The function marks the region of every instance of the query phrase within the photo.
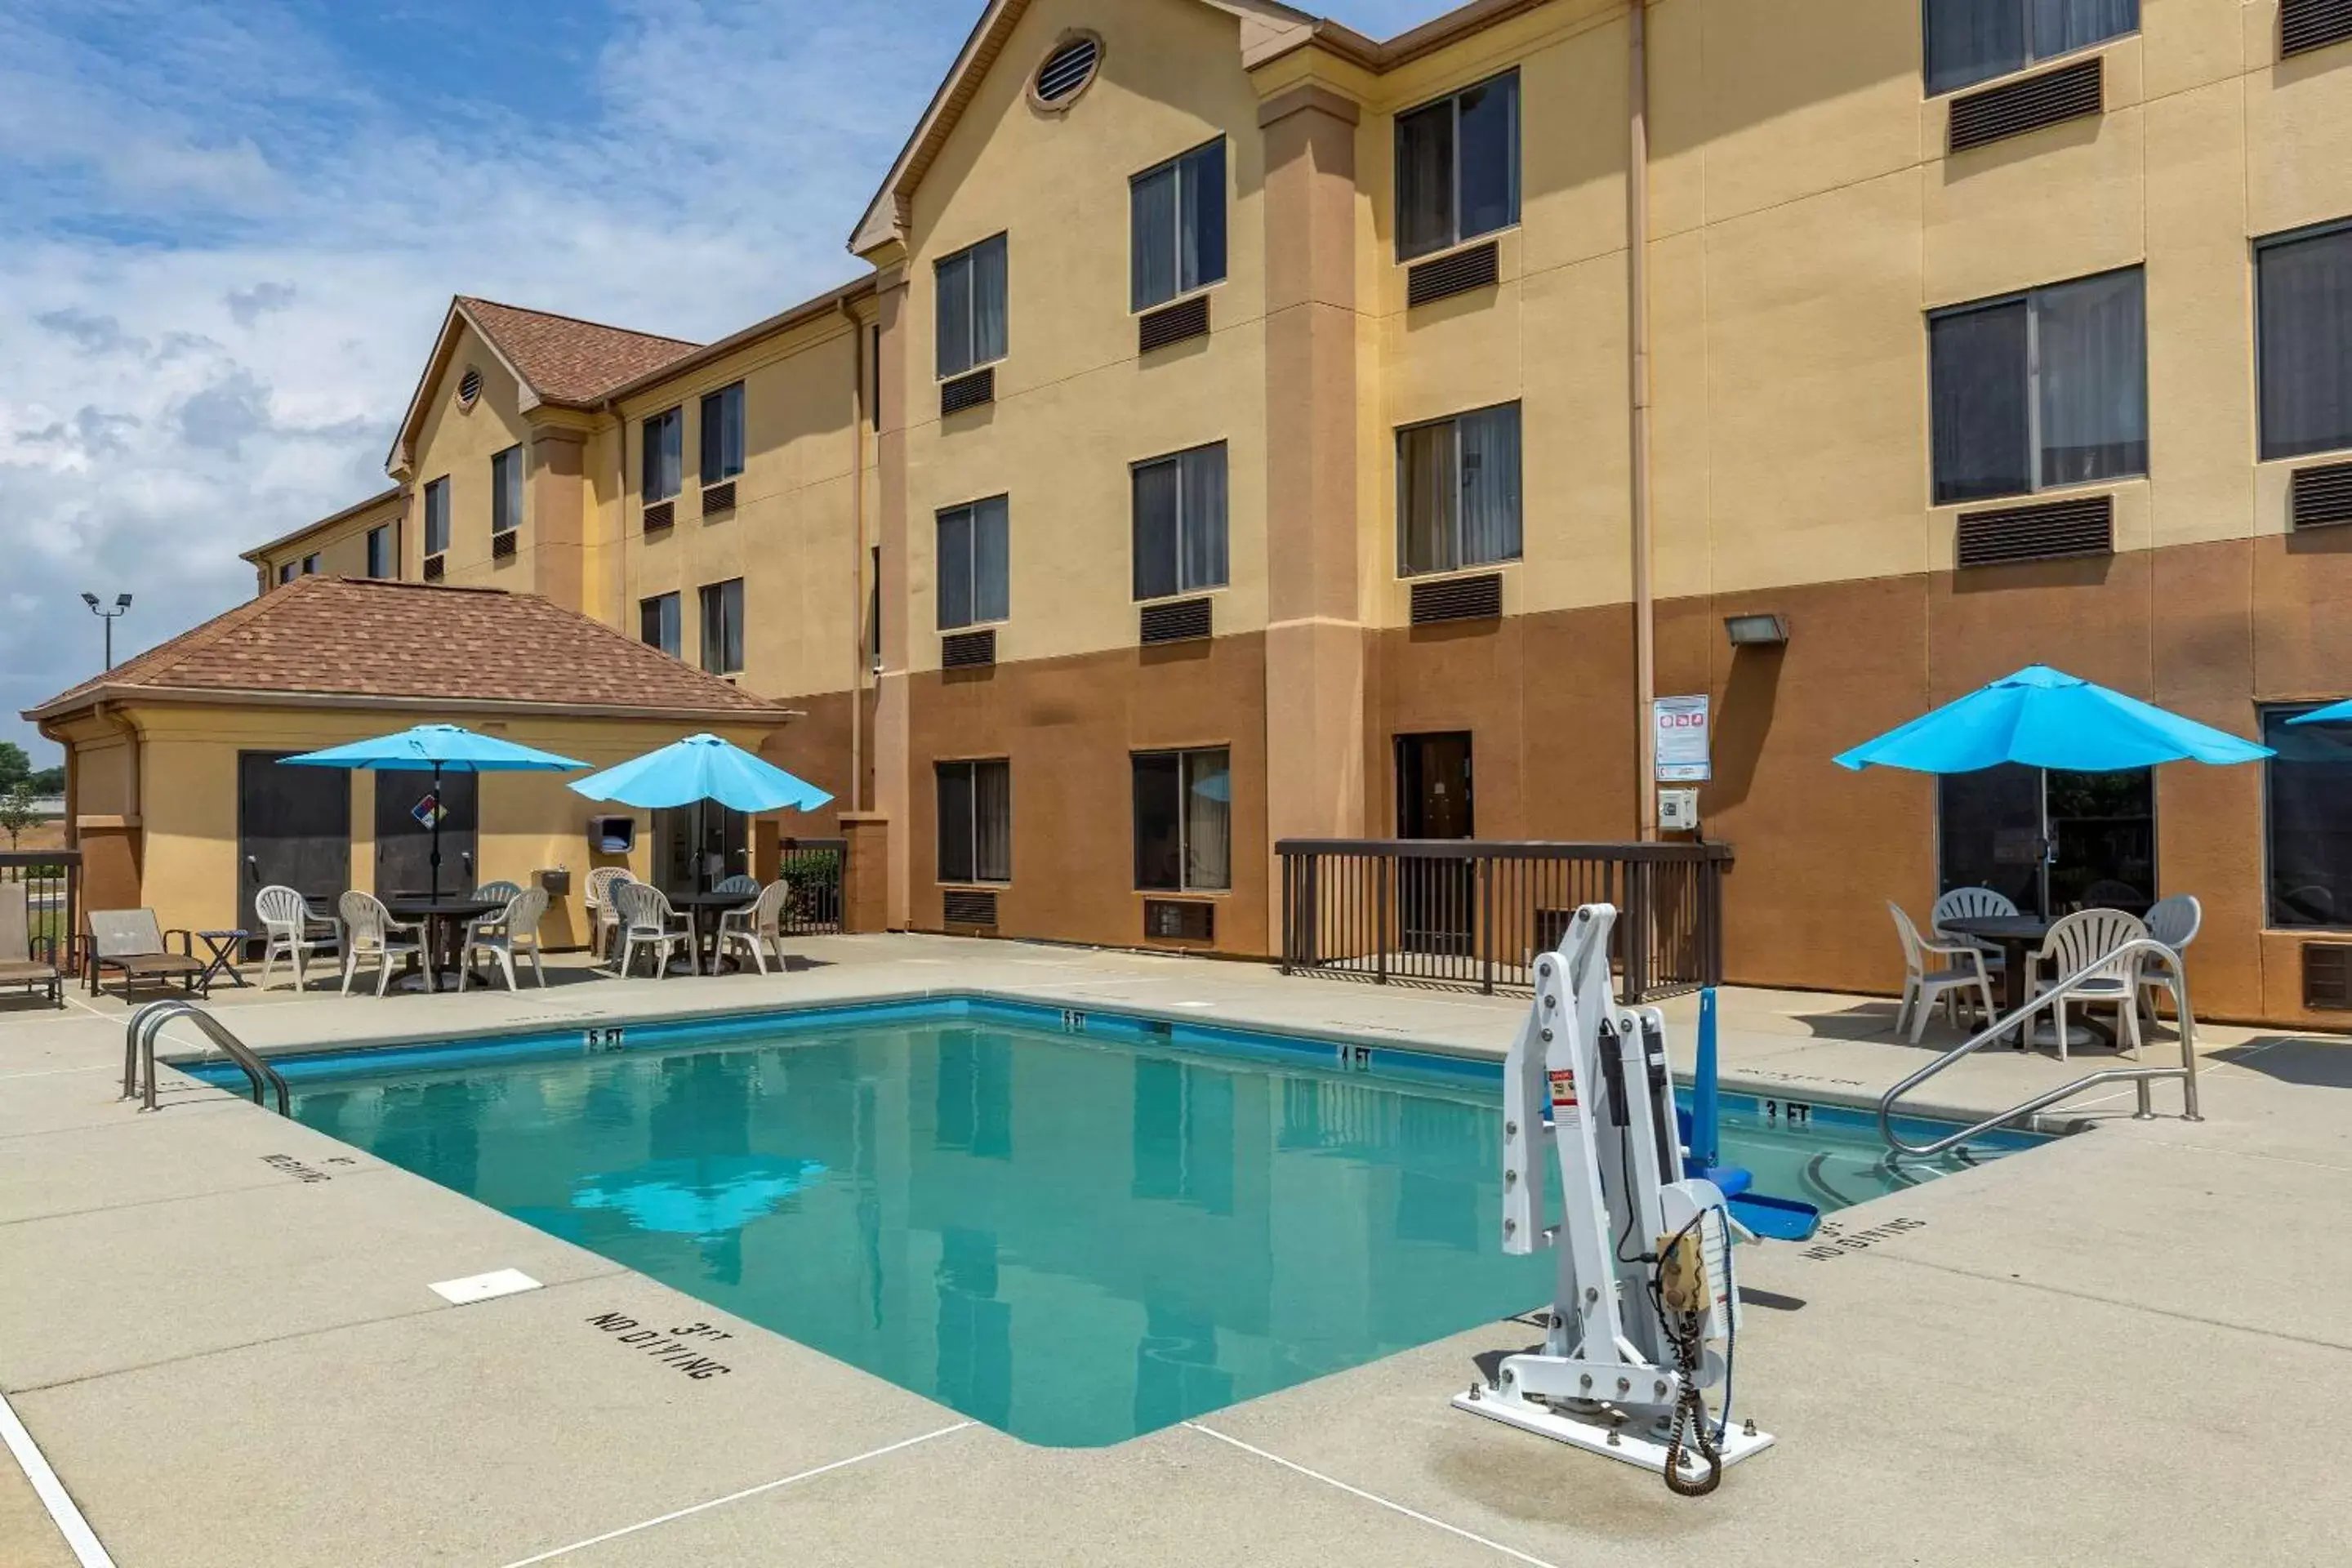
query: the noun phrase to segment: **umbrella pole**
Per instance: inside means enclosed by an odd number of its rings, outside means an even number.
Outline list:
[[[437,903],[439,896],[438,878],[442,861],[440,844],[440,833],[443,806],[439,797],[442,792],[442,766],[437,761],[433,767],[433,787],[434,811],[431,827],[429,900]]]

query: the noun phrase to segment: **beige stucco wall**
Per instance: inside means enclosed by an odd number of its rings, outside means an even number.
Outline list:
[[[394,529],[392,569],[396,574],[401,569],[400,531],[406,506],[405,497],[391,496],[381,501],[322,521],[310,529],[253,552],[261,592],[277,585],[280,568],[290,563],[299,574],[301,562],[314,552],[320,557],[320,572],[323,574],[360,577],[367,574],[366,537],[373,528],[388,525]]]
[[[493,352],[469,326],[461,325],[446,365],[426,392],[410,464],[410,498],[404,534],[403,576],[413,581],[421,575],[424,552],[424,493],[429,482],[446,476],[449,479],[450,534],[442,580],[454,585],[488,585],[530,590],[534,587],[537,537],[527,461],[525,515],[515,557],[495,563],[491,556],[491,458],[497,452],[521,443],[530,453],[530,425],[518,409],[521,389]],[[456,393],[467,368],[479,371],[483,388],[472,406],[460,405]]]

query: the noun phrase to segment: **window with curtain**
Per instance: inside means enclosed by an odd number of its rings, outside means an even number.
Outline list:
[[[524,470],[522,447],[517,444],[492,456],[492,511],[491,531],[494,535],[508,533],[520,528],[523,515],[524,495]]]
[[[1131,759],[1133,782],[1135,884],[1139,890],[1221,891],[1231,888],[1231,784],[1228,749],[1218,748],[1134,753]]]
[[[743,664],[743,580],[739,578],[703,586],[699,591],[701,667],[708,672],[723,675],[740,672]]]
[[[1223,137],[1130,178],[1131,309],[1140,311],[1226,278],[1226,233],[1225,142]]]
[[[388,579],[396,575],[396,568],[393,557],[393,528],[389,523],[370,529],[365,535],[366,574],[371,578]]]
[[[682,410],[675,407],[646,418],[642,425],[642,475],[644,501],[650,503],[674,498],[682,487]]]
[[[935,763],[939,825],[937,876],[941,883],[1010,882],[1012,810],[1009,761],[999,759]]]
[[[2352,222],[2259,241],[2256,256],[2262,458],[2270,459],[2352,447]]]
[[[424,533],[424,553],[430,555],[443,553],[449,548],[450,522],[448,480],[446,476],[427,482],[423,491]]]
[[[942,631],[1009,618],[1009,498],[1000,496],[942,510],[937,514],[937,626]]]
[[[2145,474],[2148,460],[2144,277],[2136,268],[1934,313],[1929,318],[1933,484],[1937,504],[2027,493],[2042,489]]]
[[[1131,471],[1132,499],[1133,593],[1138,601],[1223,586],[1227,581],[1227,455],[1225,444],[1217,443],[1136,465]]]
[[[700,453],[699,481],[706,486],[740,475],[744,466],[744,385],[740,382],[703,396],[700,403]]]
[[[940,378],[952,377],[1003,358],[1007,351],[1006,294],[1007,276],[1007,236],[1000,234],[939,261],[934,270],[937,293],[937,366]]]
[[[1518,559],[1521,552],[1521,479],[1520,405],[1512,403],[1397,430],[1397,476],[1400,575],[1410,576]]]
[[[1395,148],[1396,255],[1401,262],[1516,225],[1519,215],[1519,100],[1517,74],[1513,70],[1396,117]]]
[[[2275,928],[2352,927],[2352,725],[2329,723],[2294,725],[2286,721],[2310,708],[2306,705],[2263,710],[2262,742],[2278,753],[2266,761],[2265,827],[2269,924]]]
[[[1927,90],[1931,95],[1951,91],[2021,69],[2029,65],[2137,31],[2139,26],[2139,0],[1924,0],[1924,66]]]
[[[278,570],[278,582],[281,584],[291,584],[298,574],[299,562],[289,561],[280,564]]]
[[[681,655],[680,595],[674,592],[642,599],[640,603],[640,640],[675,658]]]

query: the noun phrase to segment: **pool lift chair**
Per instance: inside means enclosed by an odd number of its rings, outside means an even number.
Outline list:
[[[1730,1253],[1735,1231],[1721,1190],[1685,1173],[1661,1013],[1617,1006],[1611,985],[1608,941],[1618,912],[1607,903],[1579,908],[1556,951],[1536,960],[1536,995],[1505,1068],[1503,1250],[1517,1255],[1554,1248],[1559,1260],[1555,1302],[1537,1314],[1545,1327],[1541,1348],[1503,1357],[1489,1377],[1453,1399],[1454,1407],[1659,1473],[1677,1494],[1700,1496],[1718,1484],[1722,1468],[1769,1446],[1773,1437],[1729,1419],[1733,1348],[1739,1315]],[[1557,1161],[1560,1215],[1547,1220],[1546,1168]],[[1719,1415],[1710,1418],[1704,1391],[1719,1388]]]

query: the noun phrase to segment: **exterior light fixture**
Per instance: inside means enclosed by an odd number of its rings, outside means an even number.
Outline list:
[[[127,592],[119,594],[111,609],[104,607],[96,593],[83,591],[81,597],[86,605],[92,613],[100,616],[104,624],[104,645],[106,668],[110,670],[113,666],[111,648],[112,622],[129,609],[132,603],[132,595]]]
[[[1725,625],[1729,643],[1733,647],[1785,646],[1789,639],[1789,627],[1786,618],[1777,614],[1765,613],[1732,616],[1726,618]]]

